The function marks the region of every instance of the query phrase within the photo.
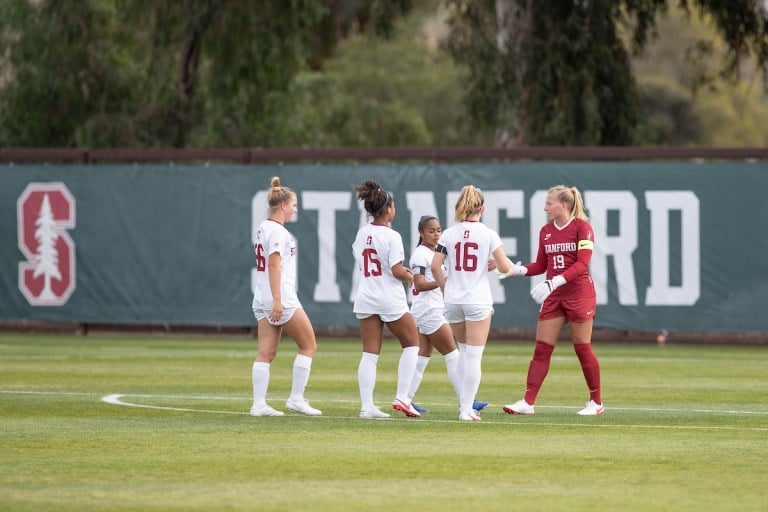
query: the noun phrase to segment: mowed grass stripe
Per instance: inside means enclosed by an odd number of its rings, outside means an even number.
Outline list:
[[[441,357],[434,355],[416,400],[432,410],[422,419],[359,420],[356,372],[361,347],[357,340],[321,340],[306,396],[326,414],[315,419],[288,413],[284,418],[252,418],[246,414],[250,404],[250,367],[255,347],[254,339],[36,335],[4,334],[0,336],[0,493],[3,510],[355,510],[387,510],[416,507],[426,511],[477,510],[768,510],[764,468],[768,450],[766,415],[768,411],[768,350],[762,347],[595,345],[602,364],[606,416],[581,419],[574,413],[586,400],[583,378],[569,343],[559,346],[533,417],[504,416],[499,407],[520,397],[533,344],[491,342],[485,354],[480,397],[494,404],[479,424],[460,423]],[[272,369],[269,402],[281,409],[288,394],[295,345],[284,339]],[[394,393],[399,346],[387,339],[380,361],[376,401],[386,411]],[[140,405],[204,409],[210,412],[125,407],[100,401],[112,393]]]

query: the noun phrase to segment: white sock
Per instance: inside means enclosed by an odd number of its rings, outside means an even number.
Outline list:
[[[266,406],[266,395],[268,387],[270,375],[270,363],[264,362],[254,362],[252,368],[253,400],[253,407],[260,408]]]
[[[312,358],[301,354],[297,354],[294,362],[293,369],[292,388],[290,398],[291,400],[300,401],[303,399],[305,390],[311,370]]]
[[[448,377],[456,393],[458,399],[460,400],[461,384],[458,373],[459,351],[455,350],[444,355],[444,358]]]
[[[399,360],[398,369],[397,390],[395,398],[403,401],[409,404],[408,395],[408,390],[416,369],[419,347],[417,346],[411,346],[403,349]]]
[[[378,355],[370,353],[363,352],[359,365],[358,372],[358,378],[360,394],[362,406],[362,410],[369,410],[374,407],[373,392],[375,387],[377,372],[377,367]]]
[[[457,341],[459,356],[457,367],[457,374],[460,382],[463,382],[465,374],[466,362],[466,351],[467,345],[465,342],[461,342]]]
[[[485,346],[480,346],[468,345],[466,351],[466,365],[464,379],[462,383],[462,392],[460,402],[461,413],[471,413],[474,399],[479,388],[481,377],[481,366],[482,356]]]
[[[414,397],[418,390],[423,379],[424,373],[427,366],[431,358],[419,355],[417,361],[416,368],[408,390],[408,399],[412,402]]]

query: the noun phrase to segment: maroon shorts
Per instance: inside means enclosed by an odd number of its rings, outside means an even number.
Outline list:
[[[559,317],[565,316],[569,323],[579,323],[594,318],[596,313],[596,296],[571,299],[564,299],[560,300],[556,299],[548,298],[543,303],[538,316],[538,320],[547,320]]]

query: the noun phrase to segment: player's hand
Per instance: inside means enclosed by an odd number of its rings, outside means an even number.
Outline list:
[[[510,260],[510,269],[505,273],[500,272],[497,268],[494,272],[497,278],[501,280],[511,276],[523,275],[520,270],[523,269],[521,262],[513,263]]]
[[[279,321],[282,317],[283,311],[283,306],[281,302],[273,302],[273,306],[271,310],[268,318],[269,318],[270,323],[275,323]]]
[[[541,305],[551,293],[553,291],[560,286],[565,283],[565,278],[559,275],[550,280],[546,280],[540,283],[533,288],[530,293],[535,302]]]

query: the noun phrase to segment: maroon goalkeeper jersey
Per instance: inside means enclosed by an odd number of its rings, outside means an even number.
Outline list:
[[[566,279],[566,283],[555,290],[550,297],[557,300],[587,298],[595,297],[595,288],[588,269],[592,254],[594,241],[594,233],[590,225],[587,221],[574,217],[565,227],[561,228],[556,227],[554,222],[550,222],[541,229],[539,237],[539,247],[537,257],[535,262],[525,265],[528,270],[527,275],[537,275],[546,272],[546,278],[551,279],[557,275],[561,275]]]

